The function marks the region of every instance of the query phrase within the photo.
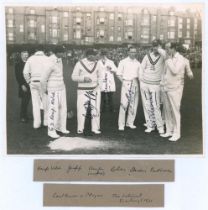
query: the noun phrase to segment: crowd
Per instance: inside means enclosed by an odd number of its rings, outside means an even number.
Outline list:
[[[38,129],[42,125],[40,110],[43,109],[44,113],[43,125],[48,127],[48,135],[52,138],[56,138],[60,137],[59,132],[66,134],[70,132],[67,128],[67,115],[66,90],[63,75],[63,67],[62,58],[73,63],[73,71],[71,77],[74,82],[78,83],[77,94],[77,133],[82,135],[85,131],[87,118],[90,122],[90,129],[93,134],[101,134],[100,122],[101,112],[106,109],[113,110],[113,94],[116,90],[114,76],[120,80],[122,85],[120,106],[118,120],[118,130],[122,132],[127,127],[134,129],[138,128],[134,124],[137,112],[139,92],[141,92],[143,108],[145,119],[146,133],[150,133],[156,129],[161,137],[169,137],[169,141],[176,141],[180,139],[181,135],[181,120],[180,109],[184,83],[184,76],[186,75],[193,80],[193,73],[190,67],[190,62],[185,56],[184,52],[179,53],[179,44],[167,42],[163,48],[160,40],[154,40],[152,44],[151,48],[143,49],[131,45],[125,48],[102,48],[101,50],[90,48],[86,50],[78,49],[67,49],[63,46],[56,46],[52,48],[44,49],[39,46],[34,53],[29,58],[29,53],[24,50],[19,54],[15,54],[15,71],[17,80],[19,84],[19,95],[22,99],[20,116],[22,122],[27,122],[27,106],[31,96],[32,100],[33,114],[33,125],[34,129]]]

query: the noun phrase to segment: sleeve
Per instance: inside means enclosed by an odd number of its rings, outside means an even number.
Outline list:
[[[23,72],[23,75],[27,83],[29,84],[31,79],[31,71],[30,64],[30,60],[26,61]]]
[[[84,82],[84,76],[81,76],[80,73],[80,69],[81,67],[80,64],[81,66],[80,62],[77,62],[73,70],[72,75],[71,77],[73,81],[78,82]]]
[[[143,68],[141,64],[139,63],[138,75],[138,79],[141,80],[142,78],[143,72]]]
[[[124,68],[124,62],[122,61],[120,61],[118,66],[116,74],[118,74],[116,75],[122,77],[123,76]]]
[[[145,69],[147,66],[147,56],[146,54],[142,61],[141,65],[142,69]]]
[[[176,63],[174,65],[172,58],[171,60],[170,58],[166,60],[166,64],[169,69],[170,69],[171,73],[175,75],[178,74],[181,69],[182,69],[184,65],[184,61],[182,59],[178,59]]]
[[[186,62],[185,69],[185,73],[188,75],[193,75],[193,73],[190,66],[190,61],[187,59],[185,59],[185,64]]]
[[[24,84],[25,82],[24,81],[23,72],[21,70],[21,66],[18,62],[16,65],[15,63],[15,75],[17,82],[20,86]]]
[[[117,73],[117,68],[114,63],[115,62],[111,61],[111,66],[112,70],[111,71],[115,73]]]
[[[158,52],[165,60],[167,56],[166,54],[166,51],[164,49],[160,48],[158,48]]]

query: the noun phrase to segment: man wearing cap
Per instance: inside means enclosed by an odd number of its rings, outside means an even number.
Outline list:
[[[29,86],[25,80],[24,76],[23,75],[23,70],[26,62],[29,56],[29,55],[28,51],[22,51],[21,53],[21,57],[17,63],[15,65],[15,73],[16,79],[18,83],[19,87],[19,96],[21,99],[20,117],[21,122],[23,123],[27,122],[28,118],[27,113],[27,109],[31,96],[30,90]]]
[[[110,111],[112,111],[114,110],[113,105],[113,91],[114,93],[116,89],[114,77],[114,73],[116,73],[117,69],[113,61],[107,58],[107,51],[103,50],[100,53],[100,60],[98,61],[98,65],[100,72],[100,78],[101,98],[101,105],[102,111],[105,111],[108,107]]]
[[[165,58],[165,54],[164,50],[161,49],[161,45],[159,40],[156,40],[152,42],[152,52],[149,53],[143,58],[142,63],[142,71],[140,75],[140,83],[141,93],[143,105],[144,114],[146,122],[147,128],[145,132],[149,133],[155,129],[156,126],[158,128],[157,129],[160,134],[164,133],[164,129],[163,122],[161,114],[160,105],[160,88],[161,76],[164,70]]]
[[[100,93],[99,80],[100,76],[99,75],[99,71],[96,59],[96,52],[92,49],[88,49],[86,52],[86,58],[84,58],[77,62],[74,68],[72,75],[72,80],[76,82],[78,82],[77,99],[77,121],[78,125],[77,132],[80,134],[84,132],[85,126],[85,121],[87,117],[90,117],[91,121],[91,131],[96,134],[100,134],[101,133],[100,128]],[[88,109],[90,112],[90,116],[88,116]]]
[[[44,53],[41,46],[40,46],[36,48],[36,52],[28,59],[24,67],[23,73],[26,81],[30,86],[31,95],[32,97],[33,117],[33,127],[36,129],[40,127],[41,125],[41,109],[43,109],[44,113],[44,118],[43,122],[44,126],[47,126],[47,117],[48,119],[47,112],[47,99],[46,94],[43,93],[41,88],[40,81],[41,76],[45,69],[46,69],[48,61],[48,58]]]
[[[137,110],[139,97],[139,84],[138,86],[139,73],[141,69],[141,65],[137,59],[136,58],[136,52],[137,54],[136,48],[132,46],[128,50],[128,57],[120,61],[120,62],[118,66],[117,75],[119,79],[122,82],[121,97],[118,124],[119,130],[123,132],[125,125],[131,129],[135,129],[134,121],[136,117]],[[128,109],[127,120],[125,124],[125,117],[127,109]]]
[[[176,141],[180,139],[181,135],[181,116],[180,109],[182,96],[183,92],[184,82],[184,75],[186,71],[188,76],[191,80],[193,78],[193,74],[187,61],[182,55],[177,52],[177,43],[173,43],[169,42],[165,45],[165,49],[167,54],[167,58],[165,62],[165,70],[163,76],[162,74],[161,86],[163,93],[163,101],[164,113],[166,128],[166,132],[165,134],[161,134],[162,137],[170,137],[169,140],[172,141]]]
[[[68,134],[70,132],[66,129],[67,115],[67,108],[66,93],[64,81],[63,76],[63,68],[62,59],[64,51],[64,47],[58,46],[53,50],[51,50],[52,54],[48,57],[50,61],[48,67],[43,73],[41,79],[41,84],[43,91],[47,93],[48,95],[48,135],[52,138],[56,138],[60,137],[57,133],[56,131],[60,131],[64,134]]]

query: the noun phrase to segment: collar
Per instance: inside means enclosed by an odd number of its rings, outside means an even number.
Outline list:
[[[135,62],[136,60],[136,58],[132,59],[128,56],[127,59],[132,62]]]
[[[36,54],[34,55],[45,55],[43,51],[38,51],[34,53]]]
[[[177,51],[173,57],[174,58],[178,58],[180,54],[179,54]]]

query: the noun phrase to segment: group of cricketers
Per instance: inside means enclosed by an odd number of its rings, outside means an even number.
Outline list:
[[[104,50],[100,50],[98,60],[98,52],[93,49],[86,50],[85,57],[79,60],[74,67],[71,77],[74,82],[78,83],[77,90],[77,134],[83,134],[85,129],[86,120],[91,121],[91,132],[95,134],[101,134],[100,124],[101,112],[108,108],[110,111],[114,111],[113,98],[113,94],[116,90],[115,77],[119,79],[122,84],[121,90],[120,105],[118,120],[118,131],[124,131],[126,126],[132,129],[136,129],[135,121],[139,99],[139,91],[141,95],[145,119],[146,133],[150,133],[156,129],[161,137],[167,137],[171,141],[176,141],[180,139],[181,135],[181,119],[180,108],[183,91],[185,74],[191,79],[194,77],[190,67],[189,61],[177,51],[177,43],[169,42],[165,44],[165,48],[162,49],[160,40],[153,40],[151,50],[146,54],[141,63],[136,59],[137,51],[134,46],[128,46],[128,56],[124,59],[120,61],[117,68],[112,60],[108,59],[108,52]],[[63,75],[63,67],[62,58],[65,52],[64,47],[58,46],[49,51],[46,56],[42,49],[37,49],[35,53],[28,58],[28,52],[25,51],[21,52],[21,61],[15,67],[15,71],[19,87],[19,92],[22,99],[21,106],[21,122],[27,122],[27,106],[31,94],[33,113],[33,127],[36,129],[43,125],[48,127],[48,135],[52,138],[60,138],[59,132],[66,134],[71,133],[67,128],[67,107],[66,92]],[[43,122],[41,122],[41,108],[44,113],[43,118]]]

